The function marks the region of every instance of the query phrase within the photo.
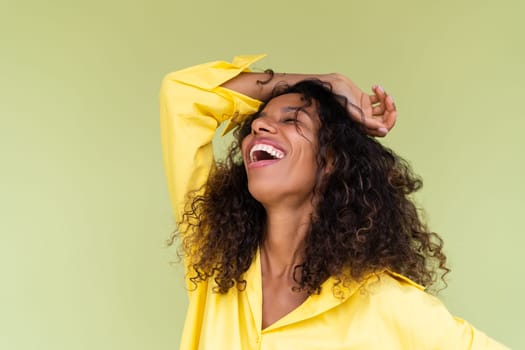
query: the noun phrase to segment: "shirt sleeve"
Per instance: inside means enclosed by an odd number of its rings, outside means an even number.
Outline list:
[[[391,275],[398,281],[397,290],[392,292],[388,301],[394,313],[393,318],[401,335],[400,339],[404,342],[403,348],[412,349],[469,350],[509,350],[505,346],[492,339],[463,319],[453,316],[439,299],[425,292],[422,287],[416,284],[404,276],[392,273]]]
[[[220,61],[212,62],[195,66],[167,74],[162,83],[160,94],[160,121],[163,158],[171,203],[178,224],[181,220],[187,198],[187,194],[194,191],[202,191],[213,163],[212,139],[217,128],[222,121],[231,120],[225,131],[229,131],[238,123],[248,116],[256,112],[261,102],[231,90],[221,87],[223,83],[248,70],[249,65],[265,56],[257,55],[255,56],[236,56],[232,63]]]

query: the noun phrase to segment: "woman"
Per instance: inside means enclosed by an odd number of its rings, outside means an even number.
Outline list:
[[[462,320],[451,316],[439,300],[424,291],[439,275],[447,272],[440,238],[425,228],[409,195],[421,187],[421,183],[402,160],[369,136],[384,136],[395,124],[396,109],[392,99],[379,87],[374,87],[372,96],[365,94],[348,79],[339,75],[303,75],[248,72],[248,66],[261,56],[237,57],[233,63],[213,62],[169,74],[164,80],[161,95],[162,140],[170,193],[182,242],[190,301],[180,349],[500,349],[504,348]],[[232,147],[226,162],[214,166],[211,141],[218,124],[229,119],[226,132],[237,126],[237,140]]]

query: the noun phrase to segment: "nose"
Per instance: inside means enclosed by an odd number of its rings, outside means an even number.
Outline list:
[[[268,119],[269,118],[262,117],[261,117],[254,119],[251,125],[252,133],[255,134],[271,133],[272,134],[277,132],[277,129],[273,122]]]

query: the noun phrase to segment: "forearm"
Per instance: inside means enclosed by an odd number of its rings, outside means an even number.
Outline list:
[[[242,73],[230,80],[222,84],[222,86],[229,89],[240,93],[260,101],[266,102],[271,96],[276,86],[283,84],[288,85],[292,85],[300,81],[308,79],[318,79],[332,84],[335,80],[336,74],[304,74],[272,73],[260,72],[248,72],[246,73]]]
[[[317,79],[329,84],[333,93],[345,98],[347,102],[346,107],[352,118],[363,125],[366,129],[369,135],[376,136],[385,136],[394,125],[397,117],[396,109],[392,97],[386,94],[382,88],[377,85],[373,87],[373,94],[369,95],[363,92],[352,80],[341,74],[336,73],[324,74],[312,74],[264,73],[243,72],[231,79],[222,83],[221,86],[259,101],[265,102],[270,99],[275,88],[280,85],[292,85],[306,79]]]

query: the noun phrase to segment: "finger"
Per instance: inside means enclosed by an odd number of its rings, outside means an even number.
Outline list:
[[[384,112],[384,105],[387,94],[384,89],[380,86],[374,86],[373,89],[374,93],[375,93],[373,101],[374,101],[373,105],[374,105],[373,115],[382,115]]]
[[[391,95],[387,95],[387,96],[385,99],[384,103],[386,110],[392,111],[397,109],[396,108],[393,97]]]
[[[362,120],[362,124],[367,128],[367,132],[371,135],[376,136],[385,136],[394,126],[397,120],[397,114],[398,116],[397,110],[393,109],[387,109],[384,114],[382,114],[380,118],[366,118]]]
[[[397,111],[393,110],[394,111],[388,111],[380,118],[367,118],[361,122],[368,130],[376,130],[385,129],[387,133],[393,128],[397,120]],[[380,131],[381,135],[384,133]]]
[[[374,106],[372,110],[373,115],[376,116],[382,116],[388,108],[389,107],[391,107],[393,103],[393,99],[388,94],[384,93],[384,98],[382,98],[378,105]],[[386,101],[389,100],[390,97],[391,105],[389,106],[386,105]]]
[[[385,136],[395,125],[397,118],[397,110],[392,96],[387,94],[382,86],[378,85],[374,85],[372,89],[374,93],[374,97],[370,96],[370,101],[373,101],[372,114],[375,118],[369,118],[362,123],[367,127],[368,134],[372,136],[381,137]]]
[[[379,100],[383,100],[386,96],[386,93],[383,87],[379,85],[376,85],[372,88],[375,94],[379,99]]]
[[[381,104],[372,108],[372,114],[375,116],[380,116],[384,114],[385,113],[386,107],[384,103],[381,103]]]
[[[393,110],[395,111],[389,111],[385,113],[383,120],[383,125],[387,130],[391,130],[394,126],[397,120],[397,111]]]
[[[372,110],[372,114],[375,116],[382,116],[387,110],[390,111],[396,110],[396,107],[392,96],[385,93],[385,98],[381,101],[379,105],[374,106]]]
[[[397,110],[393,99],[392,96],[388,96],[385,101],[385,104],[386,110],[383,117],[383,122],[385,126],[389,131],[394,126],[397,119]]]
[[[367,129],[367,134],[371,136],[378,137],[384,137],[388,134],[388,130],[385,128],[380,128],[378,129]]]
[[[385,126],[382,120],[374,118],[366,117],[365,118],[361,120],[361,124],[363,124],[366,128],[368,130],[376,130],[380,128],[384,128]]]

